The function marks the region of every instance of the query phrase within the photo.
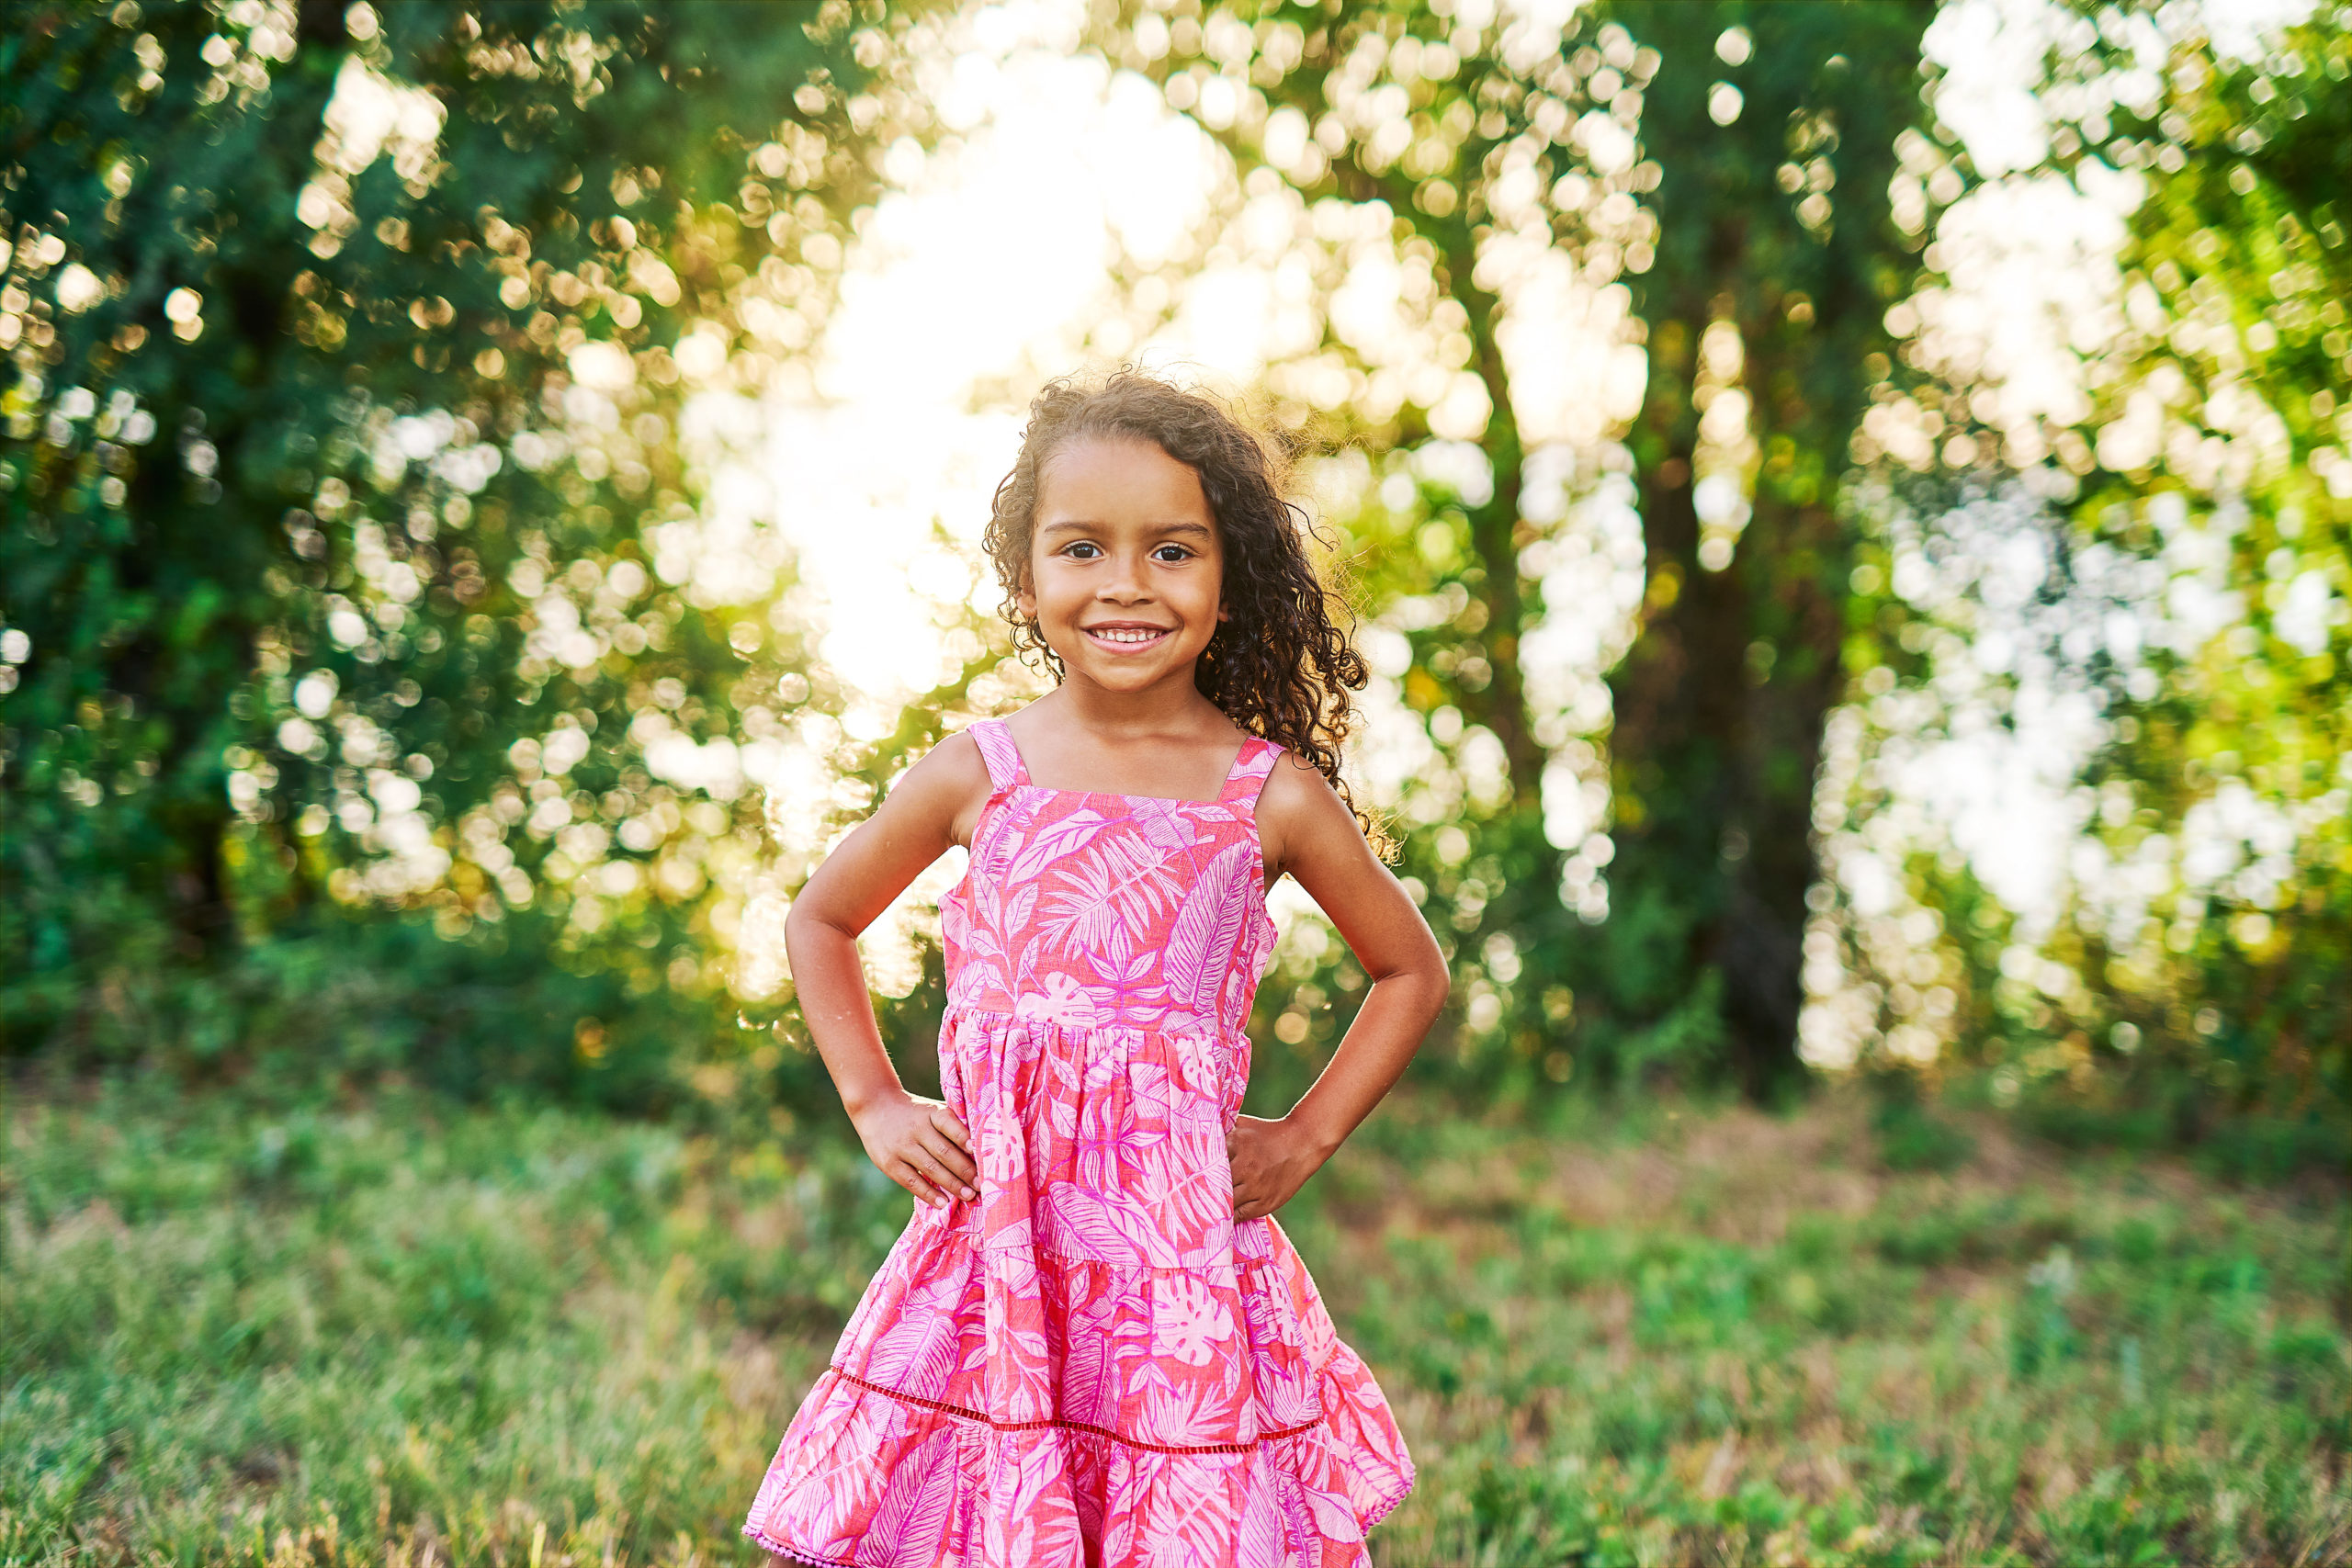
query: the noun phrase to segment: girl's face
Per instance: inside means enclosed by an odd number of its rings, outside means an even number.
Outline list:
[[[1222,543],[1196,472],[1145,439],[1109,437],[1081,439],[1052,454],[1041,473],[1025,589],[1016,597],[1020,610],[1039,621],[1046,642],[1062,660],[1069,675],[1113,691],[1136,692],[1177,677],[1191,684],[1192,669],[1227,614],[1221,604]]]

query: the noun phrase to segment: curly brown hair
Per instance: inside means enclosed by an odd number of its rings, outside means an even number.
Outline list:
[[[1000,612],[1013,627],[1016,649],[1038,655],[1058,682],[1065,671],[1035,617],[1021,612],[1017,597],[1027,582],[1035,513],[1045,468],[1057,451],[1077,441],[1109,437],[1145,440],[1195,471],[1218,529],[1225,557],[1222,599],[1231,616],[1221,624],[1195,666],[1196,687],[1240,728],[1287,748],[1317,768],[1355,809],[1340,771],[1341,746],[1358,720],[1351,694],[1367,684],[1368,668],[1348,636],[1351,618],[1340,594],[1318,576],[1306,548],[1316,531],[1304,511],[1282,494],[1286,465],[1275,450],[1215,399],[1127,367],[1095,383],[1070,377],[1049,383],[1033,400],[1015,466],[997,488],[983,541],[1005,596]],[[1356,812],[1374,844],[1385,844],[1377,823]]]

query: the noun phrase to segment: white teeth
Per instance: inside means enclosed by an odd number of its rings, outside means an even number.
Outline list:
[[[1113,628],[1095,631],[1092,635],[1106,640],[1127,644],[1139,644],[1154,640],[1164,634],[1160,631]]]

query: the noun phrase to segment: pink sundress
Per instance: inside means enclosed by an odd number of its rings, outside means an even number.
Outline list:
[[[979,1199],[915,1211],[789,1427],[752,1506],[744,1534],[782,1556],[838,1568],[1331,1568],[1365,1562],[1364,1530],[1403,1500],[1414,1470],[1385,1401],[1362,1359],[1340,1340],[1297,1253],[1272,1218],[1235,1222],[1226,1142],[1249,1077],[1250,1004],[1273,941],[1253,806],[1282,747],[1247,739],[1218,799],[1198,803],[1034,786],[1009,730],[992,719],[974,726],[993,788],[974,832],[967,877],[941,904],[949,996],[939,1043],[944,1098],[970,1131]]]

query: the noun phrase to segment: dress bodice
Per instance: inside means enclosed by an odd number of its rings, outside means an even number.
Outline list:
[[[941,903],[949,1006],[1078,1027],[1116,1025],[1186,1034],[1242,1030],[1276,935],[1264,901],[1264,871],[1253,808],[1282,746],[1248,737],[1216,800],[1188,801],[1043,787],[1033,784],[1009,729],[1000,720],[983,720],[970,729],[987,761],[992,791],[975,828],[967,875]]]

